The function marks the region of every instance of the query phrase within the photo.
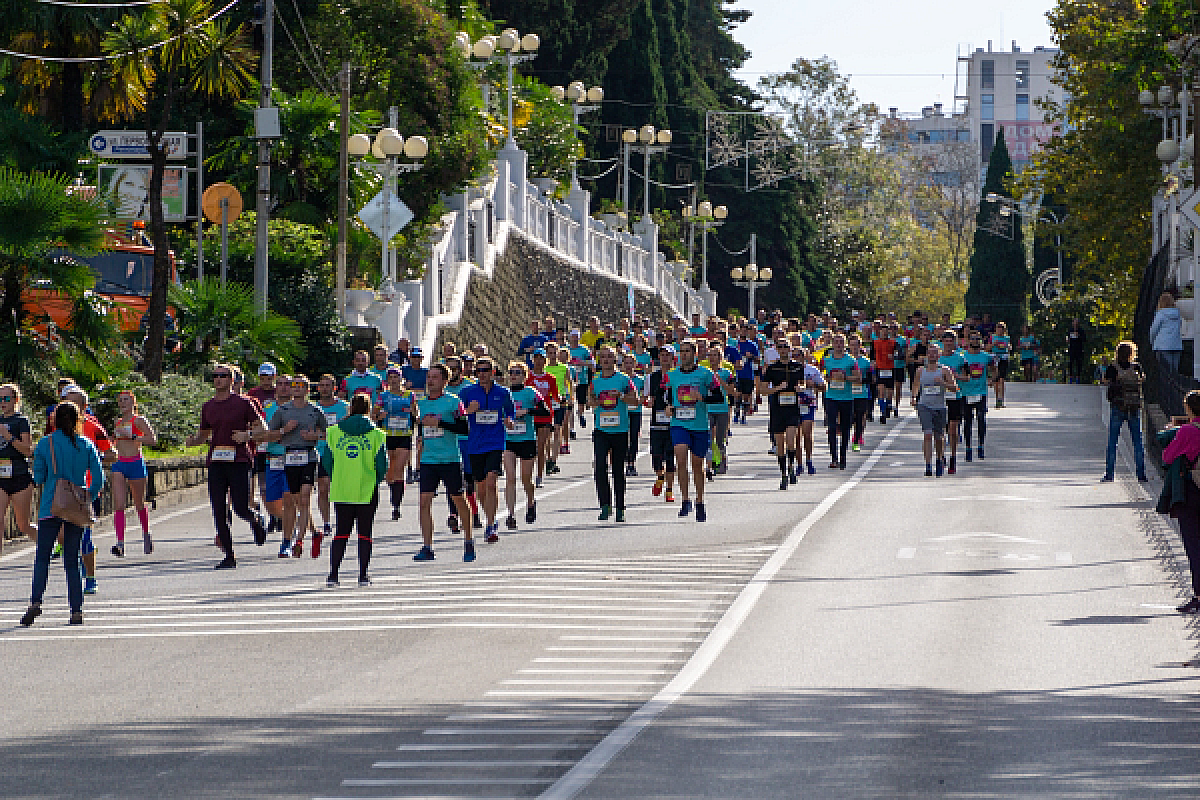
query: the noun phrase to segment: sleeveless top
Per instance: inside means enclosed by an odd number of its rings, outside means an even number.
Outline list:
[[[918,377],[920,388],[918,403],[920,407],[932,410],[946,410],[945,387],[940,383],[942,371],[941,367],[931,370],[922,364],[918,369]]]

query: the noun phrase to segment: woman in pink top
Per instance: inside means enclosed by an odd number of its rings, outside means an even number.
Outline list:
[[[119,416],[115,425],[115,442],[118,459],[111,469],[112,493],[114,508],[113,518],[117,541],[111,551],[114,556],[123,557],[125,553],[124,543],[128,500],[131,495],[143,534],[143,549],[145,554],[152,554],[153,546],[147,512],[144,501],[148,474],[142,452],[143,444],[152,447],[158,443],[155,432],[145,417],[139,414],[135,395],[130,391],[121,391],[117,397]]]
[[[1186,474],[1184,479],[1186,503],[1172,507],[1172,514],[1176,517],[1192,574],[1193,596],[1188,602],[1176,608],[1180,613],[1194,614],[1200,611],[1200,489],[1195,486],[1190,475]],[[1188,424],[1180,426],[1173,440],[1163,452],[1163,463],[1169,465],[1181,456],[1185,457],[1189,466],[1194,465],[1200,454],[1200,391],[1190,391],[1183,400],[1190,419]]]

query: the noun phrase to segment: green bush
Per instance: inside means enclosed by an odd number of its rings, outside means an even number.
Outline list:
[[[133,391],[137,399],[139,413],[149,421],[158,436],[157,451],[181,447],[185,438],[198,429],[201,405],[212,397],[212,388],[200,378],[176,374],[166,374],[161,384],[150,384],[138,373],[129,373],[128,377],[97,388],[91,395],[92,410],[105,428],[111,432],[118,414],[116,399],[118,392],[127,389]]]

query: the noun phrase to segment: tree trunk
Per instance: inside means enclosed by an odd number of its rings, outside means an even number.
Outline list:
[[[165,104],[158,131],[147,131],[152,171],[148,195],[150,222],[150,234],[154,249],[151,295],[147,312],[149,316],[143,356],[144,364],[143,371],[147,380],[152,383],[160,383],[162,378],[165,337],[164,322],[167,306],[167,294],[171,276],[167,233],[162,204],[162,192],[166,163],[166,147],[162,138],[169,124],[170,96]]]

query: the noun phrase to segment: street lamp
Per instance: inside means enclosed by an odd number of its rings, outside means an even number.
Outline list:
[[[652,124],[647,124],[636,130],[629,129],[623,130],[622,137],[624,152],[623,189],[623,207],[629,212],[629,182],[631,153],[635,146],[642,151],[644,158],[643,166],[644,172],[643,225],[650,219],[649,200],[649,161],[651,154],[667,152],[673,139],[672,131],[666,129],[656,130]]]
[[[493,63],[505,63],[507,70],[507,139],[505,149],[513,150],[517,148],[513,133],[513,68],[515,64],[531,61],[537,57],[536,51],[540,48],[540,37],[533,33],[528,33],[523,36],[514,28],[507,28],[498,35],[486,35],[471,45],[469,34],[461,31],[456,37],[454,46],[468,61],[468,66],[477,69],[482,69]]]
[[[573,131],[578,129],[580,115],[600,110],[604,95],[604,90],[599,87],[586,88],[580,80],[570,83],[567,87],[557,86],[551,88],[551,94],[559,102],[570,101],[573,120]],[[580,188],[577,177],[577,157],[572,157],[570,192],[579,192]]]
[[[683,216],[691,222],[691,235],[694,239],[695,226],[699,225],[702,232],[702,263],[701,290],[706,292],[709,288],[707,280],[707,235],[709,231],[723,225],[728,215],[728,209],[723,205],[713,206],[711,202],[706,200],[701,202],[696,208],[685,206],[683,210]]]
[[[752,257],[751,261],[745,268],[735,267],[729,272],[732,282],[737,286],[747,288],[749,293],[749,310],[747,314],[747,319],[753,319],[756,313],[756,302],[755,298],[757,286],[769,283],[773,276],[773,270],[769,267],[759,268]]]
[[[398,109],[393,107],[389,109],[389,126],[381,128],[374,137],[359,133],[349,137],[347,141],[347,151],[350,156],[360,159],[356,165],[374,172],[383,178],[381,231],[382,249],[382,280],[378,291],[388,303],[395,293],[394,285],[395,273],[389,237],[392,197],[396,192],[396,182],[398,175],[420,170],[423,166],[421,162],[428,154],[428,142],[425,137],[416,135],[405,138],[396,129]],[[368,154],[372,155],[379,162],[363,161]],[[399,162],[400,155],[409,158],[412,162]]]

